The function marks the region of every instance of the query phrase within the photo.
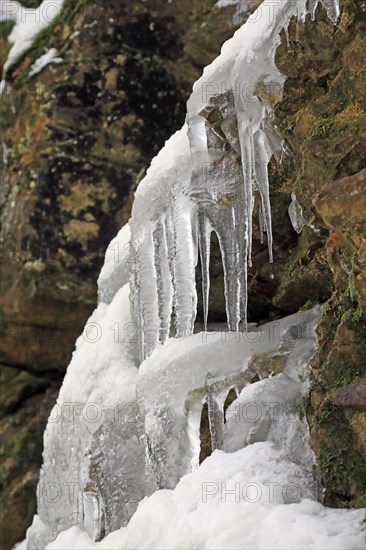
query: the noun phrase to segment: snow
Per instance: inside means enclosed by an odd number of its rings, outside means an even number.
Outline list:
[[[131,233],[129,224],[125,224],[119,232],[116,237],[112,240],[107,249],[105,257],[105,261],[98,279],[98,296],[100,302],[110,303],[120,288],[129,282],[130,269],[133,259],[133,247],[130,248]]]
[[[28,549],[43,548],[60,532],[74,526],[81,528],[94,540],[100,540],[110,533],[132,521],[138,502],[160,489],[173,489],[182,477],[198,467],[200,415],[205,401],[214,405],[210,410],[210,426],[213,446],[235,451],[255,441],[271,442],[284,459],[292,461],[304,496],[315,498],[317,485],[313,477],[313,456],[307,444],[307,425],[294,414],[293,406],[299,403],[307,390],[308,361],[315,351],[316,342],[315,329],[319,316],[319,307],[240,333],[198,333],[182,339],[170,338],[137,368],[137,342],[115,337],[114,327],[117,318],[121,328],[130,322],[128,284],[115,295],[110,304],[100,303],[79,339],[56,405],[50,416],[44,439],[44,460],[38,490],[38,513],[28,534]],[[264,417],[254,434],[246,418],[232,413],[246,406],[249,400],[264,404],[271,402],[293,405],[277,419]],[[240,395],[228,410],[224,427],[223,405],[228,392],[234,386]],[[56,481],[60,495],[54,501],[47,498],[47,489]],[[76,484],[74,498],[70,500],[69,482]],[[250,384],[254,376],[259,376],[260,382]],[[132,501],[128,486],[134,488]],[[70,417],[70,406],[74,414]]]
[[[134,357],[134,343],[133,338],[129,339],[125,325],[130,322],[129,305],[129,285],[127,284],[121,287],[110,304],[100,303],[87,322],[82,334],[76,342],[76,348],[68,369],[68,377],[63,382],[57,402],[60,405],[68,400],[72,402],[80,401],[84,403],[89,401],[111,406],[123,395],[124,400],[128,401],[134,398],[134,389],[130,389],[137,373]],[[123,374],[120,365],[124,365]],[[114,382],[119,379],[119,386]]]
[[[160,486],[172,488],[185,473],[198,466],[199,450],[199,426],[202,407],[205,401],[214,406],[214,412],[210,414],[211,438],[219,437],[224,440],[218,447],[225,447],[225,435],[221,436],[224,421],[222,411],[225,400],[232,386],[241,390],[257,375],[263,380],[279,369],[286,371],[280,392],[278,386],[273,387],[276,376],[272,380],[272,392],[276,397],[275,401],[285,400],[286,396],[294,402],[297,395],[300,401],[306,388],[307,363],[314,353],[316,340],[314,331],[319,317],[319,307],[262,326],[250,332],[237,334],[229,333],[220,334],[210,333],[200,333],[181,339],[170,339],[141,364],[136,382],[139,407],[145,419],[145,433],[153,460],[152,468]],[[235,422],[226,426],[232,439],[239,429],[239,436],[245,435],[245,425]],[[264,382],[259,382],[252,387],[257,387]],[[294,330],[295,338],[290,335]]]
[[[23,53],[30,48],[35,37],[40,31],[47,27],[60,12],[63,4],[63,0],[44,0],[38,8],[25,8],[19,2],[8,0],[1,0],[0,11],[0,21],[11,20],[16,23],[8,37],[8,41],[12,44],[8,57],[3,67],[4,76],[8,69],[19,57]]]
[[[59,530],[66,529],[80,520],[84,526],[89,520],[87,514],[94,514],[87,510],[88,499],[80,500],[86,486],[94,486],[102,494],[107,490],[110,501],[106,505],[106,519],[101,518],[101,524],[96,526],[96,531],[104,529],[104,520],[109,530],[113,530],[126,522],[135,510],[137,503],[119,504],[117,513],[113,499],[120,498],[124,490],[120,481],[126,478],[138,480],[144,472],[141,468],[144,450],[139,441],[141,434],[139,414],[135,404],[135,382],[137,374],[135,337],[129,309],[129,284],[118,291],[110,304],[100,303],[87,322],[83,332],[79,338],[56,404],[51,412],[44,436],[44,449],[43,462],[37,494],[39,518],[35,517],[28,540],[28,548],[44,548],[47,542],[55,537],[53,525],[55,521]],[[48,496],[48,487],[55,487],[56,497]],[[114,515],[110,518],[108,506],[112,506]],[[144,479],[138,484],[143,491]],[[88,532],[94,537],[94,529]],[[82,502],[86,507],[80,511]]]
[[[43,55],[38,58],[32,65],[30,69],[29,76],[31,77],[35,75],[40,73],[47,65],[51,63],[58,64],[63,62],[63,59],[61,57],[57,57],[58,53],[56,48],[51,48]]]
[[[73,528],[59,535],[55,541],[47,546],[47,550],[88,549],[98,549],[102,550],[126,548],[137,549],[233,549],[275,549],[304,550],[309,549],[364,550],[365,529],[362,525],[364,510],[335,510],[326,508],[308,499],[298,500],[301,495],[301,487],[298,482],[300,472],[296,464],[288,460],[269,442],[257,443],[231,454],[215,451],[198,469],[182,478],[174,490],[162,490],[143,500],[127,527],[112,533],[100,543],[95,543],[78,528]]]

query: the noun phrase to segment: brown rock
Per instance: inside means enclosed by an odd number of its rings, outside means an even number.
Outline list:
[[[348,227],[360,224],[366,224],[366,168],[356,174],[339,180],[326,183],[321,189],[318,195],[314,198],[313,203],[318,212],[320,213],[328,227],[338,230],[343,231]]]
[[[339,408],[343,409],[348,408],[355,409],[361,411],[366,411],[366,379],[360,379],[362,380],[355,381],[348,385],[340,388],[332,395],[332,400]]]

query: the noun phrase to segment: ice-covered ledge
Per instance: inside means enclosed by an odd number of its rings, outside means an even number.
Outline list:
[[[288,451],[294,453],[304,435],[302,423],[296,420],[295,405],[300,403],[307,391],[308,371],[308,362],[314,354],[317,346],[316,330],[321,308],[317,307],[253,329],[249,332],[233,333],[221,333],[203,332],[181,339],[170,339],[141,364],[136,381],[137,399],[144,422],[144,435],[149,453],[147,464],[147,472],[151,468],[159,488],[174,488],[182,476],[197,468],[199,464],[200,442],[200,425],[202,409],[207,402],[212,449],[232,448],[232,439],[241,441],[236,450],[246,445],[245,421],[235,416],[235,407],[245,399],[245,388],[255,379],[263,381],[270,378],[265,384],[266,391],[279,404],[292,404],[287,416],[295,415],[291,422],[296,422],[299,437],[286,441]],[[267,414],[260,414],[261,422],[247,422],[252,429],[257,428],[255,441],[266,440],[273,423]],[[238,397],[228,414],[233,421],[224,423],[224,403],[231,389],[235,389]],[[303,455],[303,469],[312,470],[312,454],[309,447]],[[259,381],[253,385],[259,392],[254,401],[259,404],[263,383]],[[286,432],[287,415],[283,414],[281,419],[283,432]],[[273,390],[282,386],[282,392]]]

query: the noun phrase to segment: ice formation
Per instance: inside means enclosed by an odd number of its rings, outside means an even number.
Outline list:
[[[217,234],[223,262],[226,306],[229,331],[237,331],[241,322],[246,326],[247,316],[247,271],[251,264],[252,234],[252,220],[255,198],[260,202],[260,225],[268,240],[269,261],[273,262],[271,208],[269,194],[268,165],[273,155],[280,163],[284,148],[283,142],[272,122],[273,109],[282,97],[285,78],[275,66],[275,56],[281,30],[288,27],[291,17],[295,16],[302,20],[306,17],[306,1],[286,1],[274,4],[271,0],[265,0],[253,16],[255,25],[249,21],[223,46],[221,54],[204,72],[202,76],[195,84],[187,106],[186,125],[168,141],[154,161],[137,191],[132,213],[131,230],[135,259],[132,292],[135,319],[138,326],[140,356],[141,360],[150,355],[157,345],[165,342],[172,330],[177,337],[192,334],[196,315],[197,301],[195,283],[195,269],[199,253],[202,271],[204,320],[206,326],[208,317],[210,237],[213,230]],[[338,18],[338,2],[323,2],[333,22]],[[313,2],[310,9],[315,13],[317,2]],[[174,317],[173,328],[171,322],[172,312]]]
[[[255,2],[255,0],[218,0],[214,7],[218,9],[225,9],[233,7],[236,10],[232,14],[232,20],[235,25],[241,25],[245,20],[252,10],[252,6]],[[230,9],[229,15],[231,11]]]
[[[300,234],[305,226],[307,226],[312,229],[316,232],[319,230],[305,218],[303,214],[303,209],[298,201],[295,193],[293,192],[291,195],[291,202],[288,211],[292,226],[297,233]]]
[[[106,252],[105,261],[98,278],[98,295],[99,301],[108,304],[112,301],[119,289],[129,282],[130,270],[133,260],[133,255],[131,255],[130,245],[131,233],[129,224],[125,224],[114,239],[110,243]]]
[[[260,327],[248,333],[201,333],[182,339],[170,339],[165,346],[160,347],[137,369],[127,361],[126,348],[121,341],[116,345],[112,336],[102,341],[104,333],[128,298],[128,287],[124,287],[109,305],[101,304],[87,324],[98,322],[103,336],[95,347],[81,338],[58,402],[59,410],[79,401],[79,413],[73,421],[56,423],[57,410],[51,414],[52,424],[45,439],[45,460],[40,481],[38,513],[28,534],[28,549],[95,549],[104,550],[122,548],[259,548],[323,549],[348,548],[362,550],[365,532],[362,523],[365,511],[331,510],[316,502],[319,490],[313,471],[314,458],[308,443],[308,428],[305,419],[300,419],[297,411],[307,391],[308,362],[316,348],[316,327],[320,312],[318,307]],[[215,429],[221,425],[222,447],[198,467],[200,416],[204,400],[217,403],[210,416],[213,449]],[[117,408],[117,399],[120,413],[95,422],[93,406],[116,414]],[[235,388],[239,395],[224,413],[223,405],[230,388]],[[113,366],[108,364],[106,346],[110,347]],[[95,385],[97,373],[102,373],[99,387]],[[116,378],[117,358],[122,372]],[[66,452],[72,453],[76,460],[71,461]],[[96,339],[97,335],[90,333],[88,339]]]
[[[236,450],[246,445],[247,419],[242,413],[246,406],[243,400],[252,394],[251,387],[257,387],[256,402],[269,403],[274,399],[282,414],[269,417],[266,412],[258,424],[262,437],[256,432],[256,441],[269,441],[291,461],[296,471],[302,472],[301,485],[304,497],[314,498],[318,491],[312,472],[313,456],[307,444],[307,426],[293,411],[306,392],[307,364],[316,347],[315,329],[319,316],[319,308],[297,314],[242,333],[200,333],[183,338],[171,338],[138,367],[137,342],[129,314],[129,287],[125,284],[108,304],[101,302],[89,320],[80,338],[57,402],[50,416],[44,440],[44,460],[38,490],[38,513],[28,534],[28,549],[42,549],[60,533],[75,525],[96,541],[128,523],[142,499],[160,489],[173,489],[182,477],[198,467],[200,419],[204,402],[209,403],[212,449]],[[231,388],[235,388],[239,396],[227,411],[224,424],[224,402]],[[263,380],[251,386],[254,377]],[[261,429],[264,419],[266,430]]]
[[[246,320],[246,276],[251,254],[251,226],[255,194],[261,201],[261,226],[267,234],[269,257],[272,261],[272,237],[267,165],[272,155],[280,156],[284,145],[271,121],[272,108],[281,98],[284,79],[273,64],[279,33],[292,16],[305,17],[306,2],[282,1],[274,17],[260,17],[255,25],[245,25],[223,48],[222,53],[194,86],[184,127],[171,138],[153,162],[137,191],[130,221],[110,244],[98,282],[100,302],[79,339],[44,436],[44,459],[38,489],[38,512],[27,534],[27,550],[50,548],[287,548],[333,548],[333,544],[362,548],[361,512],[327,510],[317,503],[319,488],[313,473],[314,457],[308,443],[308,426],[296,412],[308,390],[308,364],[316,349],[316,327],[320,313],[319,307],[261,326],[238,332],[239,322]],[[214,230],[219,238],[224,268],[228,331],[210,332],[207,322],[208,311],[210,235]],[[205,331],[193,335],[196,307],[195,269],[199,253],[202,261]],[[201,414],[207,403],[212,456],[199,466]],[[229,507],[221,491],[238,483],[239,495]],[[243,493],[249,482],[268,495],[253,502],[253,488]],[[225,411],[225,401],[232,390],[237,397]],[[260,9],[274,8],[270,0],[264,1]],[[306,528],[311,520],[315,533]],[[295,522],[305,523],[300,532]]]
[[[233,23],[240,25],[245,17],[251,9],[254,0],[218,0],[215,6],[218,9],[226,9],[232,6],[236,8],[233,14]],[[335,25],[339,16],[339,0],[309,0],[309,10],[314,21],[315,17],[315,13],[318,5],[320,2],[325,8],[330,19],[331,19]],[[252,22],[256,22],[257,18],[259,15],[258,10],[250,20]],[[273,3],[277,4],[277,2]]]

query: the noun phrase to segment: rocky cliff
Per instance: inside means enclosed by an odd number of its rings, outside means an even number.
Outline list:
[[[3,382],[0,457],[3,463],[4,549],[21,539],[35,510],[35,493],[42,448],[42,434],[47,414],[54,400],[76,339],[96,301],[96,280],[108,242],[128,218],[132,194],[150,162],[170,134],[181,126],[192,83],[218,52],[222,43],[234,33],[233,8],[213,10],[214,0],[123,2],[65,2],[62,12],[9,71],[7,79],[11,87],[1,101],[3,162],[2,177],[2,287],[1,378]],[[318,459],[318,474],[325,488],[325,503],[334,506],[365,506],[366,413],[365,380],[366,273],[365,210],[365,55],[366,1],[343,0],[341,22],[334,28],[320,8],[316,24],[291,25],[288,45],[285,36],[277,52],[277,65],[287,77],[284,100],[276,106],[276,122],[289,147],[281,165],[271,164],[275,265],[268,265],[266,246],[260,244],[259,227],[254,228],[254,261],[249,276],[249,321],[265,322],[320,302],[327,304],[319,327],[320,350],[314,360],[311,396],[301,412],[309,419],[312,445]],[[221,262],[218,249],[211,261],[210,321],[225,321]],[[29,68],[47,47],[56,47],[63,63],[48,65],[37,77],[29,78]],[[299,235],[293,230],[287,213],[294,192],[305,216],[319,231],[306,226]],[[4,57],[10,25],[2,22]],[[10,522],[15,513],[19,520]]]

